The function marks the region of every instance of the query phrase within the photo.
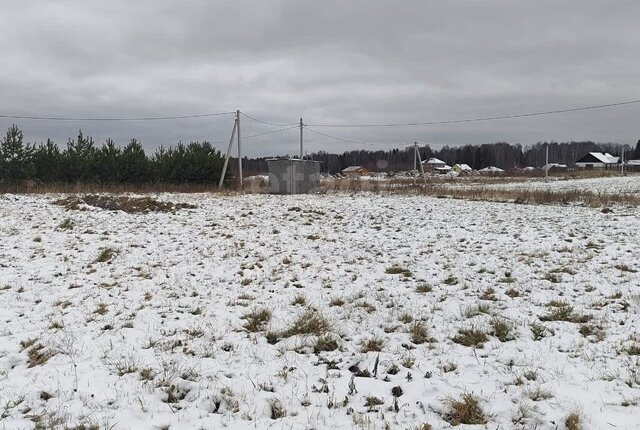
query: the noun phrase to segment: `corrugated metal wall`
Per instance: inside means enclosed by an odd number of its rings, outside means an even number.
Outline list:
[[[274,194],[302,194],[315,192],[319,190],[320,184],[320,162],[307,160],[287,159],[271,159],[267,160],[269,171],[270,192]]]

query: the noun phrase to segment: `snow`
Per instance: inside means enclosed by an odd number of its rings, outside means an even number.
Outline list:
[[[452,427],[443,418],[447,398],[473,392],[490,418],[486,428],[557,429],[570,412],[579,411],[587,429],[638,429],[639,425],[640,357],[624,350],[638,340],[640,305],[637,243],[640,215],[636,209],[615,208],[611,214],[584,207],[517,205],[393,195],[235,196],[163,194],[157,198],[198,206],[170,213],[131,214],[94,209],[70,212],[50,203],[60,196],[0,196],[0,429],[32,428],[37,420],[73,426],[94,424],[115,429],[275,428],[280,429],[416,428],[427,421],[437,430]],[[282,332],[309,307],[319,310],[331,323],[333,333],[339,336],[340,351],[313,353],[314,336],[296,335],[268,344],[265,331]],[[554,333],[535,341],[528,324],[547,314],[551,300],[567,302],[605,332],[603,339],[579,334],[584,324],[556,321],[542,323]],[[470,312],[481,303],[513,325],[513,340],[502,342],[492,334],[481,349],[452,342],[459,329],[473,327],[490,332],[491,315]],[[274,314],[264,331],[246,332],[242,316],[256,308],[267,308]],[[412,344],[403,313],[424,322],[435,342]],[[34,339],[55,354],[47,361],[29,368],[27,350],[19,344]],[[371,371],[379,358],[378,377],[353,377],[356,391],[350,394],[351,365]],[[361,343],[376,336],[384,341],[382,352],[361,352]],[[368,413],[366,396],[377,397],[385,403]],[[391,390],[398,385],[404,390],[395,413]],[[104,248],[117,252],[110,261],[96,262]],[[272,420],[272,403],[278,402],[286,416]],[[405,275],[386,273],[393,265],[406,269]],[[521,406],[531,415],[514,424]],[[544,400],[534,395],[539,390],[553,396]],[[416,287],[429,284],[431,292],[417,292]],[[301,294],[307,304],[291,304]],[[345,304],[329,306],[338,297]],[[493,287],[495,301],[486,292]]]
[[[498,173],[504,172],[504,170],[494,166],[489,166],[479,170],[479,172]]]
[[[594,152],[590,152],[589,154],[599,160],[603,163],[608,164],[613,164],[618,163],[620,157],[616,157],[608,153]]]
[[[523,189],[546,190],[559,192],[570,191],[590,191],[595,193],[622,194],[634,194],[640,192],[640,176],[636,175],[630,175],[626,176],[617,176],[594,178],[567,179],[560,177],[550,177],[546,180],[539,178],[518,182],[508,182],[485,185],[481,187],[500,189]]]

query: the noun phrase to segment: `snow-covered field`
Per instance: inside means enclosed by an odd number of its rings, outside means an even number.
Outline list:
[[[640,175],[634,174],[625,176],[616,176],[597,178],[566,179],[561,177],[551,177],[546,181],[542,178],[535,178],[525,181],[488,184],[482,184],[477,186],[492,189],[518,190],[522,189],[547,190],[556,192],[577,191],[588,191],[596,193],[615,194],[625,194],[640,193]],[[471,184],[467,185],[459,185],[454,183],[450,186],[456,187],[461,186],[476,186]]]
[[[52,205],[53,196],[0,196],[0,429],[45,428],[52,424],[74,428],[149,429],[271,428],[276,429],[446,429],[456,422],[451,403],[470,393],[478,400],[489,429],[565,429],[565,417],[574,412],[580,415],[584,429],[640,429],[640,262],[638,258],[640,215],[636,209],[615,208],[608,214],[592,208],[501,204],[407,196],[362,195],[262,196],[163,195],[157,198],[197,205],[171,213],[130,214],[96,209],[73,211]],[[486,428],[462,424],[456,428]]]

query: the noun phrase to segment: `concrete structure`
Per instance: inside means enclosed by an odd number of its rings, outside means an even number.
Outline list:
[[[575,164],[577,168],[581,168],[589,170],[594,169],[618,169],[619,157],[615,157],[608,153],[594,152],[590,152],[590,153],[581,158],[577,160]]]
[[[365,176],[369,174],[369,170],[362,166],[349,166],[341,171],[342,174],[347,177],[352,177]]]
[[[320,184],[320,166],[321,162],[317,161],[294,159],[268,159],[267,162],[269,170],[269,186],[271,194],[302,194],[315,192],[319,190]]]

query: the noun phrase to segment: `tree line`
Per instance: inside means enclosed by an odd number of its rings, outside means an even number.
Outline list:
[[[122,148],[111,139],[107,139],[100,147],[80,130],[76,139],[68,139],[66,148],[62,149],[50,139],[38,145],[25,143],[22,132],[14,123],[0,142],[0,183],[10,184],[30,180],[46,183],[64,182],[69,183],[129,184],[157,183],[176,184],[196,183],[201,184],[218,183],[224,161],[223,155],[208,142],[179,143],[168,148],[160,147],[152,155],[147,155],[139,141],[133,138]],[[443,160],[448,164],[465,163],[475,169],[491,166],[499,167],[505,170],[527,166],[540,167],[545,164],[546,148],[549,147],[549,162],[574,166],[576,160],[590,152],[608,152],[619,157],[624,150],[626,159],[640,159],[640,139],[635,148],[615,143],[596,143],[591,141],[571,142],[542,142],[529,146],[500,142],[488,144],[451,147],[447,146],[436,150],[427,145],[418,146],[423,160],[434,157]],[[311,154],[308,158],[322,162],[322,171],[334,175],[350,165],[361,165],[372,171],[406,171],[413,168],[414,148],[410,146],[402,149],[368,151],[364,150],[354,150],[336,154],[321,151]],[[268,172],[266,158],[242,158],[246,176]],[[230,162],[228,178],[236,176],[237,159]]]
[[[576,161],[590,152],[607,152],[620,157],[625,150],[625,159],[640,159],[640,139],[635,148],[615,143],[596,143],[591,141],[569,142],[542,142],[529,146],[501,142],[477,145],[468,145],[452,147],[446,146],[440,149],[433,149],[426,144],[418,147],[423,161],[433,157],[441,160],[452,166],[457,163],[464,163],[477,170],[489,166],[495,166],[506,170],[530,166],[541,167],[545,164],[547,145],[549,149],[549,162],[574,166]],[[322,171],[329,174],[335,174],[347,167],[357,165],[365,167],[370,171],[405,171],[413,169],[414,148],[411,146],[403,149],[381,150],[372,151],[364,150],[347,151],[340,154],[333,154],[323,151],[310,154],[307,158],[322,162]],[[252,174],[268,172],[266,158],[245,159],[245,170]]]
[[[154,182],[172,184],[195,183],[218,183],[224,162],[220,151],[212,147],[209,142],[191,142],[187,144],[179,143],[168,148],[160,147],[150,157],[146,154],[140,142],[133,138],[124,147],[120,147],[111,139],[107,139],[101,146],[97,146],[91,137],[86,136],[80,131],[76,139],[69,139],[66,148],[62,150],[50,139],[40,145],[25,143],[22,132],[15,124],[8,128],[5,136],[0,142],[0,182],[12,184],[30,180],[46,183],[64,182],[68,183],[139,184]]]

